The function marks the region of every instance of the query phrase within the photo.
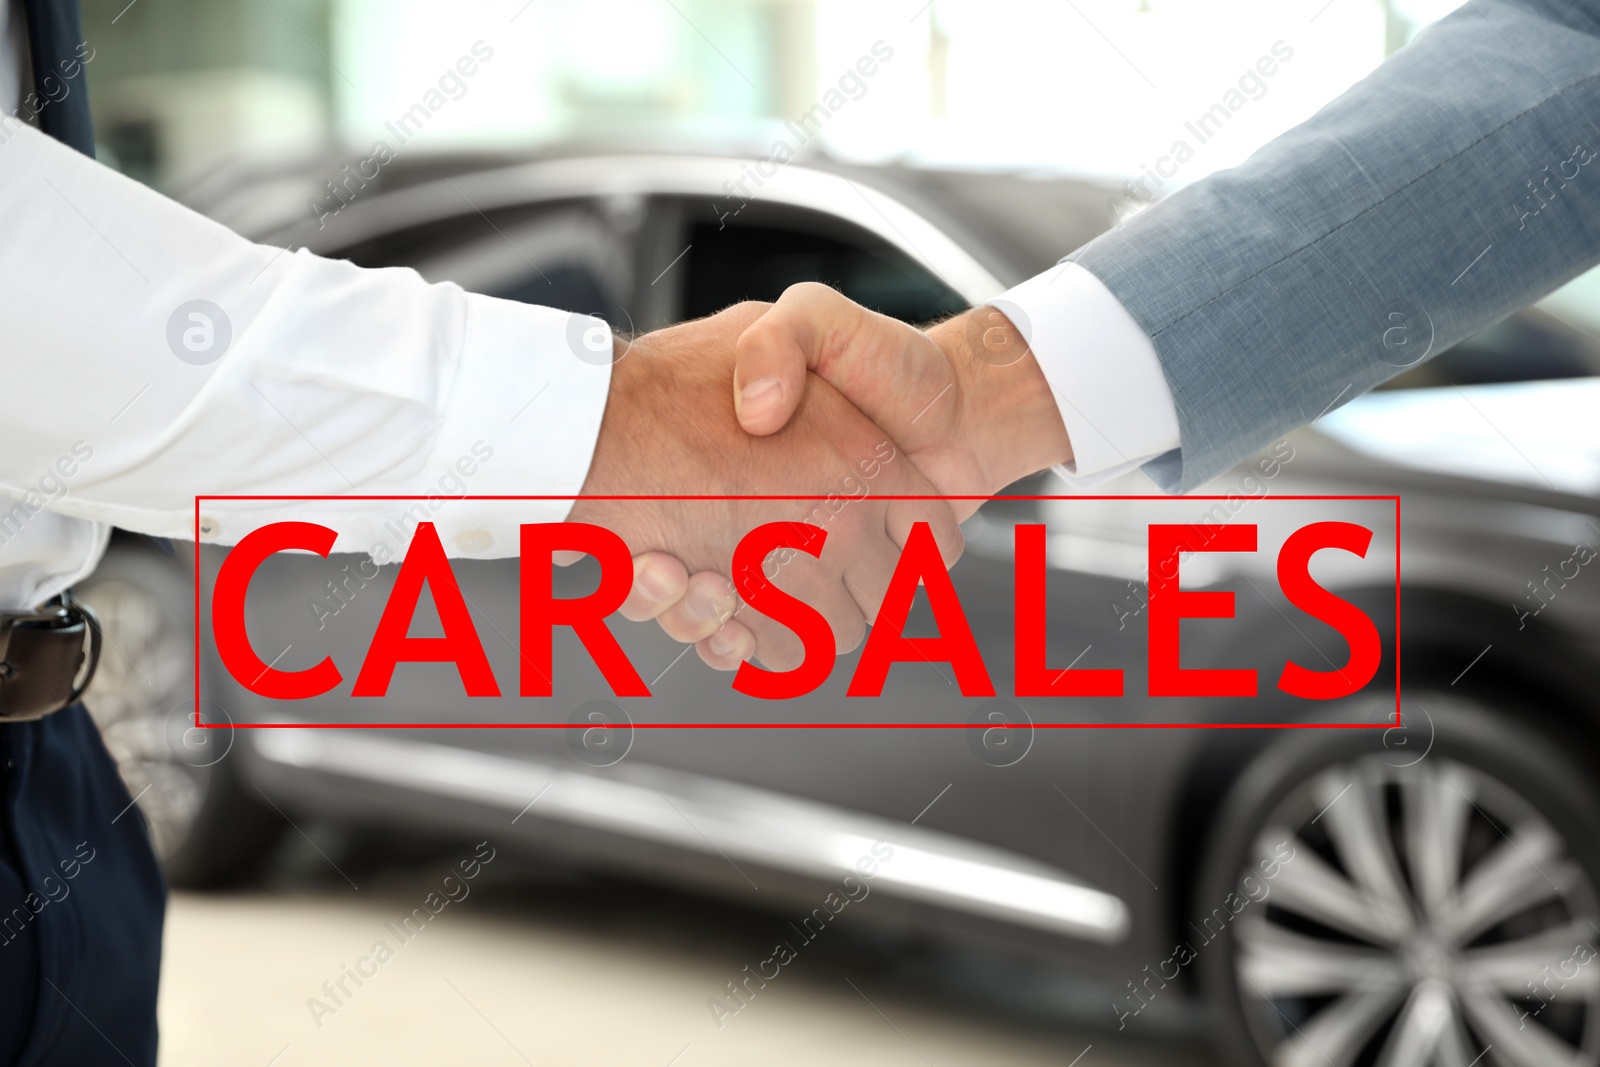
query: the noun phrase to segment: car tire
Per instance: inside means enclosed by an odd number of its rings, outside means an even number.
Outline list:
[[[1569,757],[1577,745],[1538,733],[1540,718],[1516,707],[1492,709],[1435,692],[1407,695],[1404,744],[1393,730],[1298,730],[1275,741],[1251,762],[1225,799],[1211,835],[1184,938],[1217,1027],[1224,1063],[1260,1067],[1600,1065],[1600,803]]]
[[[91,576],[76,586],[73,593],[98,614],[104,642],[99,667],[84,699],[130,793],[137,802],[170,883],[181,888],[215,888],[242,882],[255,873],[284,830],[283,820],[252,795],[238,773],[243,761],[234,749],[237,733],[229,729],[200,729],[194,725],[193,679],[192,580],[179,562],[151,545],[115,542]],[[208,704],[204,708],[206,722],[229,722],[225,710]]]

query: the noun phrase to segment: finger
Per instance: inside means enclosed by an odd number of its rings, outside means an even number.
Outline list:
[[[810,555],[799,554],[788,560],[771,578],[775,586],[821,613],[834,637],[836,654],[842,654],[858,647],[865,636],[866,619],[835,571]],[[799,666],[805,657],[805,647],[790,628],[744,605],[738,617],[756,638],[756,657],[764,667],[776,671],[789,671]]]
[[[756,648],[755,636],[738,619],[729,619],[718,631],[697,643],[696,650],[703,662],[719,671],[736,671],[740,665],[754,656]]]
[[[947,569],[954,566],[964,550],[964,538],[958,521],[976,511],[979,501],[947,501],[939,499],[890,499],[884,517],[884,530],[896,547],[903,549],[916,522],[928,522]],[[882,494],[893,497],[927,497],[935,495],[938,491],[905,455],[896,455],[880,466],[883,473]]]
[[[875,619],[899,559],[900,547],[888,536],[886,514],[889,503],[864,496],[847,500],[824,516],[822,521],[827,538],[821,557],[822,562],[838,573],[853,602],[867,620]]]
[[[689,578],[684,596],[660,614],[657,619],[659,625],[673,639],[687,644],[696,643],[710,636],[731,617],[738,603],[731,582],[716,572],[700,572]]]
[[[875,620],[880,609],[899,558],[898,548],[884,533],[867,543],[853,549],[845,567],[843,581],[857,607],[869,621]]]
[[[634,579],[631,592],[618,611],[630,621],[645,621],[657,617],[682,598],[687,589],[688,575],[685,567],[677,558],[662,552],[646,552],[634,558]]]
[[[747,604],[742,606],[737,618],[751,634],[755,645],[750,659],[769,671],[786,671],[794,669],[803,661],[804,647],[797,636],[785,626],[751,608]]]
[[[790,669],[801,661],[804,647],[792,631],[751,607],[747,601],[741,601],[735,611],[735,620],[741,623],[752,636],[754,647],[751,658],[770,670]],[[745,564],[755,572],[736,574],[735,589],[750,588],[753,582],[765,581],[778,583],[786,571],[797,565],[801,555],[793,549],[777,549],[757,564]]]
[[[946,569],[953,567],[964,552],[964,537],[950,503],[939,500],[896,500],[889,503],[885,519],[886,532],[895,545],[903,549],[916,523],[927,523],[931,529]]]
[[[812,602],[825,616],[834,635],[836,655],[844,655],[854,651],[863,643],[867,629],[867,617],[841,578],[833,580],[825,589],[818,590],[818,594]]]

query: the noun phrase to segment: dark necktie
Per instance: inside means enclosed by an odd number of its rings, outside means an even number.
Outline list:
[[[93,158],[94,143],[87,96],[87,82],[79,47],[84,43],[77,0],[22,0],[26,18],[35,90],[41,101],[46,101],[39,115],[41,131]]]
[[[35,88],[41,100],[48,101],[39,113],[40,127],[43,132],[90,157],[94,157],[94,141],[87,96],[87,81],[80,48],[84,43],[77,0],[22,0],[26,17]],[[151,537],[151,541],[168,556],[176,554],[170,540]],[[70,70],[74,77],[65,77]]]

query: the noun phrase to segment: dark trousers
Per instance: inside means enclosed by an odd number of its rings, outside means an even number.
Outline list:
[[[143,823],[90,716],[80,705],[35,722],[0,726],[0,1065],[7,1067],[154,1067],[157,1037],[155,1011],[166,888]]]

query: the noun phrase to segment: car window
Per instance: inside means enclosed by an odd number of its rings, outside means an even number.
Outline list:
[[[710,314],[741,300],[776,300],[788,286],[805,280],[827,283],[865,306],[907,322],[924,323],[964,310],[968,303],[921,264],[881,238],[853,224],[817,211],[750,202],[735,216],[720,217],[710,203],[686,201],[682,204],[686,253],[681,267],[679,318],[690,319]]]
[[[365,267],[405,266],[414,268],[430,282],[451,281],[472,292],[599,316],[614,324],[627,322],[622,311],[628,260],[624,239],[617,236],[599,212],[586,202],[570,202],[464,215],[385,235],[337,253]]]

